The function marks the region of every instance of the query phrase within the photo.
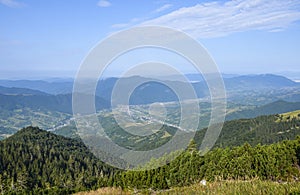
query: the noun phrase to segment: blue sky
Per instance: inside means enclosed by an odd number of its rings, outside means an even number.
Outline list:
[[[245,74],[264,73],[284,73],[290,75],[300,73],[300,0],[236,0],[232,1],[168,0],[68,0],[39,1],[35,0],[0,0],[0,78],[39,77],[73,77],[84,58],[95,45],[113,32],[139,25],[161,25],[178,29],[190,35],[204,45],[217,63],[221,71],[225,73]]]

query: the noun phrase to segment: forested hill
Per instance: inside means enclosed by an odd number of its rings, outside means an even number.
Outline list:
[[[195,143],[191,142],[189,149],[165,166],[149,171],[136,171],[122,172],[105,164],[95,157],[81,141],[63,137],[40,129],[36,127],[28,127],[21,130],[12,136],[0,142],[0,194],[30,193],[39,194],[43,193],[54,194],[69,194],[74,192],[93,189],[104,186],[120,186],[124,188],[143,188],[162,189],[190,184],[198,182],[202,179],[213,180],[217,178],[226,179],[238,179],[257,178],[274,180],[299,178],[300,138],[294,141],[278,141],[289,139],[293,139],[300,134],[300,110],[288,113],[258,117],[253,119],[242,119],[224,122],[224,127],[214,149],[203,156],[199,155],[196,148],[201,141],[206,129],[198,131],[195,137]],[[275,142],[280,142],[277,144],[268,145]],[[269,144],[263,146],[256,144]],[[165,160],[169,158],[161,158]]]
[[[98,187],[104,184],[107,185],[108,177],[116,172],[117,170],[103,163],[93,155],[85,145],[80,141],[67,138],[53,134],[35,127],[29,127],[21,130],[12,136],[0,142],[0,194],[6,194],[14,192],[34,192],[38,194],[46,191],[50,194],[67,193]]]
[[[214,147],[240,146],[246,142],[253,146],[259,144],[269,144],[277,142],[288,139],[295,139],[297,135],[300,135],[300,110],[281,114],[260,116],[255,118],[249,119],[242,119],[227,121],[225,122],[219,137]],[[206,128],[197,132],[195,138],[196,144],[200,145],[206,131]]]
[[[282,180],[291,182],[299,180],[300,137],[295,140],[284,141],[270,145],[258,145],[253,147],[248,144],[236,147],[221,149],[223,148],[217,148],[207,153],[202,157],[196,149],[195,143],[191,142],[189,148],[178,157],[166,165],[154,170],[138,171],[129,171],[116,175],[114,186],[122,186],[123,188],[140,189],[167,189],[176,186],[184,186],[197,183],[204,179],[208,181],[240,180],[251,180],[249,179],[263,180],[280,181]],[[160,163],[159,160],[168,162],[166,158],[162,158],[157,161],[152,163]],[[295,190],[295,194],[299,194],[299,188]]]
[[[264,115],[270,115],[279,113],[283,113],[298,110],[300,110],[300,102],[289,102],[281,100],[279,100],[265,105],[254,107],[256,108],[242,110],[234,112],[227,114],[226,119],[227,120],[239,119],[244,118],[253,118]]]

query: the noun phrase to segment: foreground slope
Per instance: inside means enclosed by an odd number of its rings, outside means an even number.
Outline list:
[[[269,181],[252,180],[248,181],[232,180],[228,181],[208,182],[205,186],[199,183],[191,185],[192,186],[176,187],[165,190],[153,190],[149,189],[140,191],[140,194],[154,194],[162,195],[183,194],[199,194],[203,195],[207,194],[209,195],[216,194],[220,194],[224,195],[229,194],[245,194],[249,195],[268,194],[272,195],[277,194],[300,194],[300,182],[285,183],[281,183]],[[124,195],[131,194],[139,194],[136,190],[129,189],[123,190],[120,188],[101,188],[95,191],[83,192],[76,193],[75,195],[95,195],[120,194]]]
[[[37,191],[43,189],[53,193],[63,191],[71,192],[95,187],[101,185],[101,181],[103,181],[116,170],[108,166],[103,163],[94,156],[82,142],[53,134],[39,129],[35,127],[28,127],[19,131],[12,136],[0,142],[0,193],[24,192]]]
[[[236,147],[228,148],[217,148],[207,153],[203,156],[197,150],[193,141],[187,150],[174,160],[169,163],[167,158],[162,158],[167,164],[159,168],[152,170],[128,171],[116,176],[114,180],[114,186],[118,186],[129,189],[152,189],[157,190],[185,186],[198,183],[202,180],[210,182],[216,181],[233,180],[251,181],[252,180],[280,182],[282,181],[289,182],[298,182],[300,174],[299,170],[300,144],[300,137],[295,140],[285,141],[270,145],[258,145],[253,147],[248,144]],[[239,193],[244,194],[241,192],[236,192]]]

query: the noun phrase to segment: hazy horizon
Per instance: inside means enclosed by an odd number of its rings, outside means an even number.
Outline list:
[[[71,74],[66,74],[66,72],[54,72],[57,74],[47,74],[47,72],[40,72],[36,71],[33,75],[32,73],[35,71],[28,71],[27,73],[17,72],[11,72],[11,74],[6,74],[2,72],[0,74],[0,80],[44,80],[48,81],[65,80],[72,80],[76,77],[76,73],[74,74],[73,75],[71,71],[67,72]],[[231,73],[229,72],[221,73],[223,77],[224,76],[235,77],[249,75],[261,75],[270,74],[274,75],[283,76],[287,78],[296,82],[300,82],[300,72],[293,72],[285,71],[283,72],[269,72],[247,73]],[[105,75],[100,78],[100,79],[104,79],[113,77],[120,78],[121,76],[117,74],[113,74],[111,75]],[[186,75],[196,75],[201,73],[190,72],[184,73]],[[163,76],[167,77],[176,76],[172,74],[167,74],[165,75],[160,75]],[[128,75],[131,76],[141,76],[139,75]],[[152,77],[154,75],[148,75],[148,77]],[[154,77],[159,77],[159,75],[155,75]]]

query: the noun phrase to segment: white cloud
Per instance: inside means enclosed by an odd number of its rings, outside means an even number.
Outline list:
[[[114,24],[110,27],[115,28],[119,28],[117,29],[125,28],[135,25],[149,19],[149,17],[146,17],[142,18],[132,18],[129,22],[125,23],[120,23]],[[158,13],[166,10],[173,6],[172,4],[166,4],[162,6],[153,11],[152,13]]]
[[[115,28],[126,28],[135,24],[141,22],[145,20],[144,18],[133,18],[127,23],[122,23],[114,24],[110,27]]]
[[[162,12],[168,9],[174,5],[171,4],[166,4],[158,8],[153,12],[157,12],[156,13]]]
[[[159,25],[166,26],[178,29],[188,33],[196,38],[219,37],[228,35],[236,32],[240,32],[252,30],[261,30],[276,31],[284,29],[294,22],[300,20],[300,0],[284,0],[286,1],[278,0],[232,0],[225,2],[213,2],[198,4],[191,7],[184,7],[154,19],[143,22],[141,25]]]
[[[107,7],[111,6],[111,3],[109,1],[105,0],[101,0],[96,4],[100,7]]]
[[[14,0],[0,0],[0,3],[6,6],[14,8],[22,7],[25,5],[22,3],[18,2]]]

